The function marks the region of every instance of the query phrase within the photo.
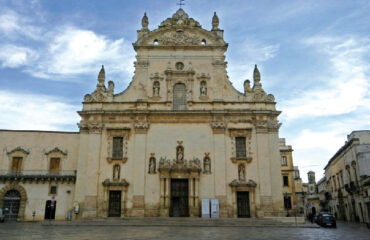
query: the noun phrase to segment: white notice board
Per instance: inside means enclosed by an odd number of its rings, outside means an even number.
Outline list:
[[[210,218],[210,199],[202,199],[202,218]]]

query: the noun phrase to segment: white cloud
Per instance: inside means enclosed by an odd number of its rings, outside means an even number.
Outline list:
[[[304,42],[304,44],[322,53],[323,57],[327,57],[331,66],[327,72],[318,73],[317,77],[321,79],[321,85],[312,87],[312,89],[307,89],[303,92],[298,94],[293,94],[294,102],[291,98],[282,103],[284,111],[283,115],[287,120],[291,120],[307,116],[329,116],[350,113],[361,107],[364,107],[370,110],[369,104],[368,106],[370,85],[368,80],[370,76],[368,76],[369,70],[369,63],[365,56],[370,50],[370,40],[351,37],[342,37],[338,38],[328,37],[314,37]]]
[[[72,130],[77,131],[76,127],[71,128],[80,120],[76,112],[81,107],[65,103],[64,99],[59,99],[45,95],[24,94],[5,91],[0,91],[0,115],[2,116],[0,119],[0,125],[2,129],[10,129],[19,130],[23,129],[32,130]]]
[[[229,61],[232,63],[228,66],[228,70],[230,78],[235,85],[238,89],[243,89],[243,84],[244,80],[252,78],[252,72],[254,68],[254,64],[259,64],[270,59],[274,58],[279,50],[280,46],[279,44],[265,44],[258,40],[250,38],[235,48],[239,49],[238,50],[238,57],[233,59],[238,61],[236,62]],[[251,70],[248,72],[245,70],[247,69]],[[260,66],[260,70],[262,70]]]
[[[45,51],[45,55],[42,60],[36,64],[37,67],[28,71],[39,77],[50,78],[54,77],[56,75],[64,75],[64,76],[88,73],[96,73],[99,69],[98,65],[105,64],[111,73],[124,72],[122,71],[133,72],[133,61],[134,55],[129,53],[131,49],[129,44],[122,39],[114,40],[108,40],[105,36],[96,34],[92,31],[79,29],[72,27],[66,27],[55,33],[53,32],[49,33],[50,38],[50,42],[47,49]]]
[[[33,50],[29,48],[25,47],[21,47],[12,45],[2,45],[4,46],[0,46],[0,57],[1,67],[5,67],[14,68],[24,65],[30,64],[31,63],[38,58],[38,54]]]
[[[24,16],[20,16],[16,12],[9,10],[6,11],[0,15],[0,33],[1,33],[7,37],[14,38],[19,38],[24,37],[24,36],[35,40],[40,39],[41,39],[42,34],[41,33],[41,28],[37,26],[31,22],[28,17]]]

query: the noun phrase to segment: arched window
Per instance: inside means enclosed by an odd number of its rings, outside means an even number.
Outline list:
[[[206,40],[204,38],[201,42],[201,45],[204,46],[206,45]]]
[[[159,43],[157,39],[156,39],[153,41],[153,45],[157,46]]]
[[[174,86],[173,97],[173,106],[174,110],[186,110],[186,88],[184,84],[177,84]]]

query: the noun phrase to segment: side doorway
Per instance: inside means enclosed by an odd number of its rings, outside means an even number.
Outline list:
[[[20,206],[21,197],[20,193],[16,190],[10,190],[4,195],[3,202],[3,209],[4,219],[9,221],[13,221],[17,220]]]
[[[250,216],[250,207],[249,196],[249,192],[247,191],[238,191],[237,194],[237,213],[238,217],[243,218],[249,218]]]
[[[121,215],[121,199],[122,191],[109,191],[109,204],[108,217],[120,217]]]
[[[51,200],[47,200],[46,203],[45,210],[45,214],[44,219],[53,220],[55,219],[56,206],[57,202],[55,201],[54,201],[53,205]]]

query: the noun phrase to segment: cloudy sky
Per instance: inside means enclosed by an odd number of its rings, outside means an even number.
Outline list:
[[[189,15],[199,21],[203,28],[210,29],[213,12],[216,11],[220,19],[220,27],[225,30],[224,38],[230,44],[226,55],[228,63],[228,74],[235,87],[241,91],[243,80],[252,78],[253,65],[258,63],[262,77],[262,83],[266,91],[275,95],[278,109],[283,111],[279,119],[283,124],[280,133],[294,149],[294,163],[300,167],[302,178],[306,180],[306,171],[313,170],[317,172],[317,178],[323,177],[323,168],[331,156],[343,145],[347,135],[354,130],[370,129],[370,0],[327,0],[323,1],[311,0],[259,1],[243,0],[186,0],[184,9]],[[135,53],[131,45],[136,39],[136,30],[141,28],[141,18],[144,12],[149,16],[149,29],[154,29],[166,18],[171,16],[178,8],[175,0],[108,0],[104,1],[86,0],[0,0],[0,129],[24,129],[78,131],[76,123],[80,120],[76,112],[81,109],[81,104],[84,94],[92,92],[95,87],[97,74],[101,65],[105,65],[107,77],[115,82],[117,91],[124,90],[132,78]]]

